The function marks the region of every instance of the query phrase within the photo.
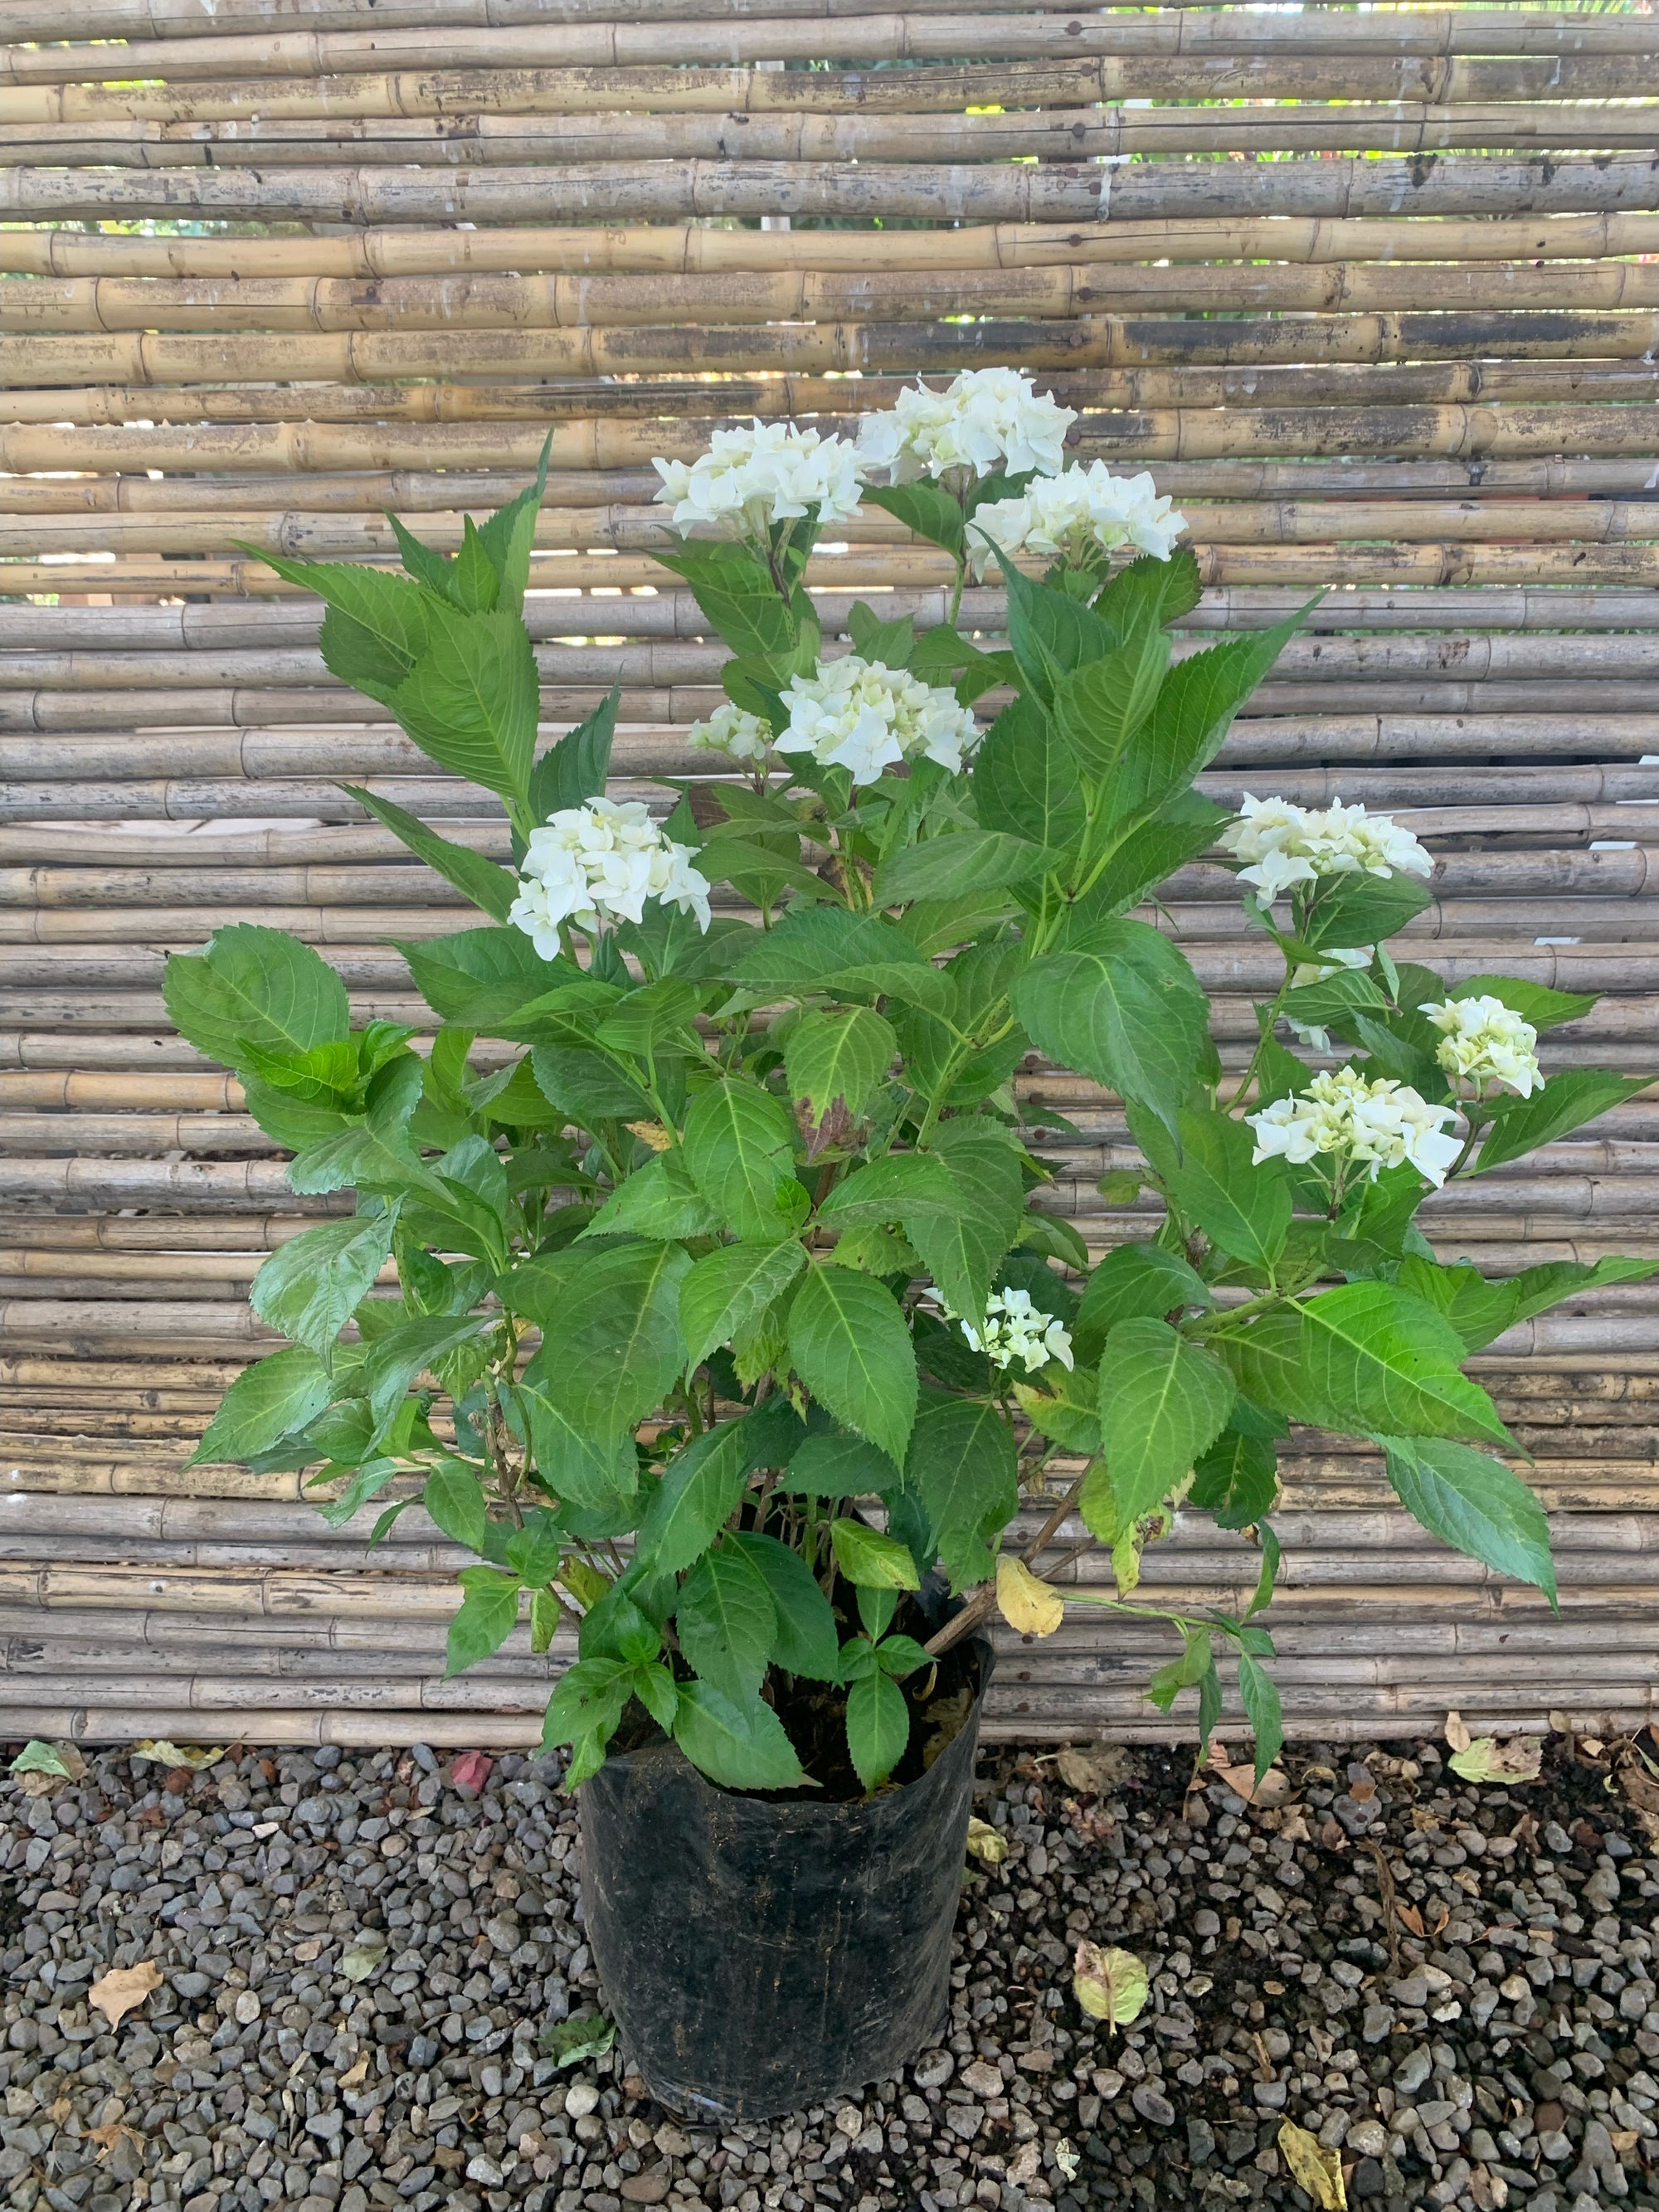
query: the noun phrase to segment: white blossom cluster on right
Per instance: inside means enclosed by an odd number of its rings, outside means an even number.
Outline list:
[[[1398,872],[1431,875],[1432,858],[1414,836],[1386,816],[1370,816],[1362,803],[1346,806],[1339,798],[1327,809],[1309,810],[1281,799],[1259,799],[1246,794],[1237,819],[1222,832],[1220,842],[1230,854],[1246,863],[1237,878],[1257,888],[1269,903],[1289,890],[1328,875],[1364,872],[1379,877]]]
[[[1475,1084],[1478,1096],[1490,1084],[1528,1098],[1544,1081],[1535,1051],[1538,1035],[1534,1027],[1495,996],[1487,994],[1423,1006],[1422,1011],[1434,1027],[1444,1034],[1435,1054],[1438,1064],[1448,1075]]]
[[[1010,556],[1023,552],[1083,568],[1098,550],[1108,550],[1127,545],[1164,561],[1169,559],[1187,522],[1183,514],[1172,510],[1170,497],[1158,495],[1152,477],[1144,472],[1132,477],[1113,477],[1098,459],[1087,467],[1075,467],[1059,475],[1036,477],[1018,496],[979,506],[969,524],[969,562],[975,574],[983,579],[997,550]]]
[[[1255,1136],[1255,1163],[1281,1157],[1293,1164],[1310,1164],[1324,1156],[1337,1164],[1363,1166],[1373,1182],[1382,1170],[1409,1161],[1437,1188],[1462,1150],[1460,1140],[1445,1131],[1457,1119],[1452,1107],[1429,1103],[1412,1087],[1390,1078],[1369,1079],[1350,1065],[1337,1072],[1316,1074],[1304,1094],[1280,1098],[1247,1120]]]

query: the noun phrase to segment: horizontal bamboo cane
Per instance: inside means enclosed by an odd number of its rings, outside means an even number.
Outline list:
[[[1201,578],[1207,586],[1297,590],[1301,599],[1336,586],[1410,588],[1582,586],[1619,590],[1647,585],[1659,574],[1659,553],[1646,544],[1591,547],[1541,544],[1484,545],[1454,543],[1240,547],[1202,546],[1194,549]],[[88,592],[147,602],[183,592],[240,601],[299,596],[256,562],[198,557],[175,561],[93,554],[58,562],[11,561],[1,570],[7,590],[26,594]],[[848,589],[865,592],[939,585],[951,575],[947,557],[918,547],[817,556],[811,572],[815,580],[835,577]],[[653,584],[662,573],[647,560],[621,554],[550,555],[532,566],[533,589],[578,590],[592,583],[623,590]],[[1504,712],[1555,711],[1510,700]],[[1559,710],[1571,713],[1579,702],[1568,701]]]
[[[155,342],[138,336],[137,351],[172,352],[181,333],[412,334],[422,331],[558,333],[701,321],[726,325],[835,321],[853,315],[919,319],[958,313],[1055,319],[1156,312],[1171,302],[1201,310],[1320,313],[1537,308],[1613,312],[1659,306],[1659,276],[1643,262],[1395,266],[1338,261],[1316,265],[1140,265],[1107,271],[1078,258],[1066,234],[1052,228],[1004,267],[982,258],[956,268],[934,240],[973,242],[998,227],[944,233],[892,233],[899,242],[920,241],[930,267],[873,267],[862,274],[794,269],[682,276],[674,244],[669,270],[644,283],[628,275],[387,278],[369,288],[350,279],[42,278],[0,280],[0,312],[9,331],[1,359],[19,376],[82,380],[92,361],[127,381],[119,333],[163,332]],[[793,244],[794,234],[699,233],[692,236]],[[84,332],[96,342],[77,349],[73,339]]]
[[[1297,637],[1284,647],[1273,672],[1274,685],[1350,681],[1364,674],[1387,683],[1446,673],[1462,678],[1548,679],[1579,672],[1605,680],[1659,672],[1659,631],[1623,636],[1553,635],[1510,635],[1489,633],[1476,635]],[[369,704],[331,679],[319,651],[303,647],[173,651],[0,651],[0,694],[51,690],[82,690],[271,686],[303,690],[311,720],[376,719]],[[730,654],[720,642],[650,641],[623,644],[543,643],[534,649],[543,684],[555,686],[617,681],[629,687],[717,682]],[[1178,661],[1209,648],[1206,639],[1180,640],[1173,656]],[[826,646],[825,659],[842,658],[849,645],[837,640]],[[412,763],[422,757],[411,744],[404,756]]]
[[[82,648],[175,652],[313,646],[322,618],[319,605],[292,599],[243,605],[222,602],[145,606],[0,604],[0,650]],[[1351,590],[1312,607],[1304,633],[1463,629],[1514,632],[1659,630],[1659,601],[1642,592],[1521,587],[1504,590]],[[654,595],[592,598],[532,593],[524,610],[531,636],[539,642],[571,636],[574,626],[605,620],[605,634],[615,637],[685,638],[706,635],[707,619],[689,593],[674,588]],[[1207,589],[1176,628],[1202,635],[1268,627],[1299,610],[1305,601],[1290,589],[1224,587]],[[890,587],[879,596],[884,618],[911,616],[921,629],[945,621],[951,595],[946,590]],[[962,596],[958,619],[968,634],[1002,629],[1006,601],[1000,588],[969,586]],[[858,595],[813,586],[813,605],[826,636],[843,634]]]
[[[592,375],[725,368],[949,373],[984,360],[988,347],[1001,363],[1035,369],[1170,364],[1461,359],[1480,351],[1516,358],[1643,358],[1659,343],[1659,316],[1644,313],[1559,313],[1546,318],[1516,307],[1480,313],[1355,314],[1285,320],[1215,322],[1092,315],[1061,325],[1040,321],[996,325],[858,322],[767,329],[758,325],[628,331],[588,328],[538,331],[359,331],[290,335],[281,350],[283,375],[296,380],[378,382],[388,376]],[[9,383],[109,381],[130,384],[268,380],[274,361],[267,338],[129,333],[84,337],[31,335],[0,338],[0,371]],[[1433,271],[1399,271],[1413,282]],[[1524,273],[1553,282],[1549,270]]]
[[[210,9],[199,0],[66,0],[57,8],[36,0],[15,0],[6,28],[15,40],[217,38],[234,34],[240,25],[263,33],[276,25],[311,29],[478,28],[558,23],[655,24],[858,16],[868,12],[862,0],[220,0]],[[1629,19],[1577,13],[1564,16],[1535,9],[1462,14],[1451,9],[1383,19],[1386,30],[1362,15],[1303,15],[1289,39],[1282,24],[1269,22],[1273,39],[1290,46],[1343,45],[1426,53],[1645,52],[1642,22],[1628,30]],[[1258,43],[1235,9],[1183,23],[1113,15],[1155,51],[1253,50]],[[953,0],[951,16],[1006,14],[1006,0]]]

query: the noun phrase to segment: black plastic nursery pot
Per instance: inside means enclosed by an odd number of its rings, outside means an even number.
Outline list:
[[[963,1879],[980,1715],[994,1661],[988,1643],[971,1643],[976,1693],[963,1726],[917,1778],[864,1802],[823,1803],[732,1794],[714,1786],[667,1741],[612,1759],[580,1788],[581,1890],[586,1930],[624,2052],[659,2101],[681,2112],[712,2118],[759,2119],[799,2112],[890,2077],[942,2036],[948,2017],[951,1934]]]

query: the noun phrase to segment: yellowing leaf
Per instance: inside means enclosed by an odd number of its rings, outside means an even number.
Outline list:
[[[373,1930],[362,1933],[342,1957],[338,1971],[347,1979],[355,1982],[364,1981],[377,1970],[386,1958],[388,1945],[386,1935]]]
[[[1286,2118],[1280,2126],[1277,2141],[1295,2181],[1321,2207],[1321,2212],[1346,2212],[1347,2203],[1339,2150],[1323,2147],[1315,2135]]]
[[[1509,1784],[1537,1780],[1541,1768],[1542,1747],[1541,1740],[1517,1738],[1501,1741],[1489,1735],[1470,1740],[1466,1747],[1455,1751],[1447,1764],[1462,1778],[1476,1784]]]
[[[98,2147],[98,2157],[101,2161],[125,2137],[138,2148],[142,2148],[143,2138],[119,2118],[85,2129],[86,2137]]]
[[[1126,2027],[1138,2017],[1148,1999],[1149,1984],[1146,1968],[1136,1956],[1116,1948],[1097,1946],[1085,1941],[1079,1942],[1074,1960],[1073,1990],[1080,2008],[1093,2017]]]
[[[1006,1554],[997,1561],[996,1598],[999,1610],[1008,1625],[1020,1633],[1042,1637],[1054,1633],[1062,1624],[1065,1601],[1059,1593],[1036,1576],[1018,1559]]]
[[[645,1143],[651,1151],[659,1154],[668,1152],[672,1140],[667,1131],[660,1123],[651,1121],[629,1121],[625,1125],[630,1133]]]
[[[1471,1739],[1469,1732],[1456,1709],[1448,1712],[1443,1729],[1444,1739],[1453,1752],[1460,1753],[1468,1750]]]
[[[168,1739],[142,1740],[135,1745],[130,1755],[134,1759],[152,1761],[170,1769],[204,1770],[219,1762],[225,1755],[224,1748],[179,1745]]]
[[[1000,1864],[1007,1857],[1008,1849],[1006,1839],[994,1826],[976,1818],[970,1818],[968,1827],[967,1845],[968,1850],[989,1865]]]
[[[1068,1789],[1089,1794],[1100,1794],[1123,1781],[1128,1764],[1123,1748],[1116,1745],[1090,1748],[1069,1747],[1059,1753],[1055,1762],[1059,1777]]]
[[[132,1966],[115,1969],[92,1983],[88,1992],[89,2003],[102,2012],[112,2027],[117,2026],[126,2013],[142,2003],[162,1982],[162,1973],[152,1960]]]

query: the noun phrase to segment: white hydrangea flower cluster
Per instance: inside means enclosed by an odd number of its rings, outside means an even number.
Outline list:
[[[993,472],[1055,474],[1063,467],[1065,435],[1077,414],[1034,389],[1029,372],[995,368],[962,372],[942,395],[921,386],[902,391],[893,409],[863,417],[857,434],[860,465],[867,471],[891,471],[892,481],[906,482],[925,475],[937,479],[953,469],[968,469],[979,477]]]
[[[728,702],[723,702],[706,721],[696,721],[686,734],[688,748],[717,753],[750,766],[764,761],[772,743],[770,722]]]
[[[507,919],[531,937],[539,956],[550,959],[560,953],[559,924],[568,921],[592,932],[603,922],[641,921],[647,898],[694,914],[704,932],[710,926],[709,882],[693,865],[692,850],[664,836],[642,802],[617,803],[599,796],[576,808],[562,810],[531,835],[520,871],[521,884]]]
[[[982,1333],[959,1316],[957,1322],[970,1347],[983,1353],[996,1368],[1006,1370],[1017,1358],[1031,1372],[1054,1360],[1071,1371],[1074,1364],[1070,1334],[1060,1320],[1036,1307],[1030,1291],[1021,1287],[993,1292],[987,1302],[987,1322]]]
[[[1220,841],[1225,849],[1248,864],[1239,872],[1239,880],[1256,886],[1269,903],[1295,886],[1328,874],[1362,872],[1382,877],[1395,872],[1431,875],[1432,859],[1416,837],[1384,815],[1368,815],[1363,804],[1346,805],[1338,799],[1324,810],[1308,810],[1280,799],[1257,799],[1247,793],[1237,820],[1223,831]]]
[[[1168,495],[1158,495],[1152,477],[1146,471],[1132,477],[1114,477],[1098,459],[1089,465],[1036,478],[1019,496],[981,506],[969,525],[970,562],[976,576],[982,579],[994,558],[993,544],[1009,556],[1023,551],[1081,568],[1097,550],[1127,545],[1167,561],[1187,522]]]
[[[1247,1120],[1255,1136],[1255,1163],[1281,1157],[1294,1164],[1308,1164],[1322,1155],[1368,1168],[1370,1181],[1382,1170],[1409,1161],[1433,1185],[1439,1188],[1462,1147],[1457,1139],[1443,1132],[1456,1117],[1451,1107],[1431,1104],[1409,1086],[1391,1079],[1368,1079],[1352,1066],[1315,1076],[1304,1094],[1279,1099]]]
[[[870,783],[888,766],[924,757],[955,773],[981,734],[971,710],[960,705],[951,690],[929,685],[906,672],[850,654],[819,665],[813,677],[794,677],[782,696],[790,720],[774,741],[780,752],[810,753],[820,765],[847,768],[860,785]]]
[[[673,504],[672,524],[683,532],[702,524],[728,537],[760,534],[770,523],[799,518],[816,506],[821,522],[848,521],[858,508],[861,476],[852,441],[791,423],[755,420],[750,427],[716,430],[707,450],[692,463],[657,458],[653,464],[663,480],[654,498]]]
[[[1330,948],[1321,962],[1299,963],[1291,971],[1290,987],[1295,988],[1325,981],[1340,970],[1368,967],[1374,956],[1375,947]],[[1332,1048],[1329,1032],[1322,1027],[1303,1024],[1287,1016],[1288,1027],[1302,1042],[1320,1054],[1328,1054]]]
[[[1484,995],[1424,1006],[1422,1011],[1444,1036],[1435,1054],[1440,1067],[1450,1076],[1473,1081],[1480,1093],[1488,1083],[1528,1097],[1545,1081],[1535,1054],[1537,1030],[1496,996]]]

